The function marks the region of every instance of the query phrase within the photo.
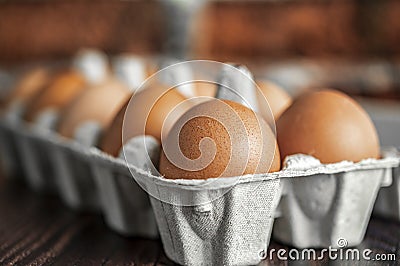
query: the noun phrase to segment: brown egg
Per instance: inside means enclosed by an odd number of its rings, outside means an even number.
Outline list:
[[[25,104],[40,91],[44,89],[50,80],[51,75],[48,69],[40,67],[38,67],[28,71],[20,78],[15,87],[5,101],[8,108],[12,104],[17,102],[23,105]]]
[[[122,147],[122,126],[124,117],[127,110],[124,135],[125,142],[136,136],[145,134],[153,136],[160,141],[161,139],[161,133],[164,121],[168,116],[168,122],[172,124],[179,118],[179,116],[192,106],[189,102],[183,102],[187,99],[175,90],[170,90],[166,93],[156,100],[165,88],[164,86],[160,85],[157,87],[147,88],[137,93],[132,100],[125,103],[118,113],[108,130],[104,134],[100,142],[100,148],[104,151],[112,155],[117,156]],[[167,115],[180,104],[180,108],[174,112],[172,116]],[[170,125],[164,125],[166,130],[172,126]],[[129,102],[130,108],[127,109]],[[150,112],[149,109],[153,106]]]
[[[332,90],[323,90],[309,93],[302,96],[293,103],[282,115],[277,122],[277,136],[282,160],[288,155],[300,153],[311,155],[318,159],[323,163],[333,163],[345,160],[356,162],[368,158],[379,158],[380,153],[379,142],[376,130],[370,118],[360,105],[348,96],[340,92]]]
[[[280,116],[292,103],[292,99],[290,95],[286,91],[275,84],[271,82],[264,80],[263,81],[259,80],[257,84],[260,90],[257,90],[257,94],[259,106],[259,112],[263,118],[267,121],[271,120],[270,110],[272,111],[272,115],[276,121]],[[268,102],[270,109],[267,107],[265,100]]]
[[[160,173],[167,178],[174,179],[204,179],[218,177],[238,176],[248,174],[273,172],[280,170],[280,163],[279,152],[275,136],[266,122],[248,108],[240,104],[231,101],[214,99],[197,105],[184,114],[174,125],[167,137],[163,142],[163,150],[161,154],[159,168]]]
[[[130,90],[121,83],[115,80],[108,80],[102,84],[90,87],[81,94],[60,112],[60,119],[56,130],[63,136],[69,138],[73,138],[76,130],[82,123],[90,121],[98,122],[103,129],[108,127],[122,106],[127,100],[131,94]]]
[[[34,121],[41,112],[46,109],[52,109],[59,110],[66,106],[72,100],[85,88],[86,84],[85,78],[79,73],[73,70],[66,70],[58,74],[52,79],[47,87],[39,93],[33,98],[31,100],[27,107],[25,112],[24,119],[30,122]]]
[[[122,127],[125,114],[130,99],[129,98],[123,105],[120,109],[108,128],[104,132],[100,140],[99,145],[100,149],[109,154],[117,157],[122,147]]]
[[[194,82],[195,90],[194,88],[196,97],[197,96],[201,96],[214,97],[216,96],[217,89],[217,85],[212,83],[200,82],[196,82],[195,84]]]

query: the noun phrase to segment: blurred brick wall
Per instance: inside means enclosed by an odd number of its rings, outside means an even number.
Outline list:
[[[205,22],[195,28],[198,37],[194,42],[194,53],[201,57],[205,57],[223,60],[232,60],[232,57],[257,59],[264,58],[277,58],[297,56],[326,57],[338,57],[391,56],[400,54],[400,0],[382,0],[378,1],[358,0],[315,1],[304,0],[302,1],[274,1],[270,2],[256,1],[241,1],[217,2],[205,10],[200,19]]]
[[[400,57],[400,0],[337,0],[331,1],[313,0],[252,1],[212,1],[201,15],[193,30],[192,51],[195,57],[222,60],[262,60],[301,56],[330,58],[331,57]],[[165,40],[166,19],[158,0],[119,1],[115,0],[24,0],[4,1],[0,0],[0,62],[17,62],[30,59],[63,57],[73,54],[77,48],[84,46],[98,47],[110,53],[125,51],[140,53],[159,53],[163,51]]]
[[[97,47],[109,52],[130,51],[140,53],[153,53],[161,51],[163,40],[163,22],[160,8],[158,2],[145,0],[141,1],[126,1],[104,0],[97,1],[83,0],[54,0],[26,1],[0,1],[0,62],[19,61],[40,58],[54,58],[67,56],[73,54],[79,47]]]

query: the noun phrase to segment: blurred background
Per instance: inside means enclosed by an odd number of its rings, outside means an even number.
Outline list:
[[[4,87],[10,87],[12,80],[8,74],[24,65],[40,62],[56,62],[70,59],[82,48],[97,48],[110,56],[129,53],[139,56],[150,57],[166,56],[181,59],[208,59],[226,62],[236,62],[246,64],[257,78],[267,78],[277,83],[293,95],[314,87],[330,87],[341,90],[354,96],[361,96],[373,99],[400,100],[400,0],[369,1],[365,0],[347,0],[327,1],[323,0],[241,1],[173,0],[167,1],[145,0],[132,1],[100,0],[96,1],[82,0],[69,1],[65,0],[17,0],[12,1],[0,1],[0,69],[0,78]]]
[[[260,70],[260,75],[268,75],[257,67],[289,62],[291,66],[310,71],[320,67],[327,71],[329,85],[341,86],[344,72],[349,77],[348,67],[354,65],[354,75],[361,79],[363,75],[359,72],[365,70],[367,74],[377,75],[382,87],[368,93],[384,96],[398,97],[398,76],[398,64],[400,60],[400,2],[396,0],[368,1],[354,0],[325,1],[321,0],[283,1],[188,1],[178,0],[164,1],[146,0],[131,1],[101,0],[97,1],[79,0],[72,1],[62,0],[18,0],[14,1],[0,1],[0,63],[4,68],[36,60],[61,60],[72,56],[82,47],[98,48],[111,55],[126,52],[144,55],[167,54],[181,58],[192,59],[207,59],[240,62],[251,66],[253,71]],[[359,85],[367,86],[366,82],[359,80]]]
[[[195,58],[205,58],[225,61],[230,60],[259,61],[263,62],[298,57],[334,59],[340,58],[363,59],[371,57],[385,58],[391,60],[400,55],[400,3],[396,0],[368,1],[353,0],[325,1],[321,0],[285,1],[209,1],[203,0],[193,1],[173,0],[167,1],[141,0],[133,1],[101,0],[97,1],[79,0],[72,1],[60,0],[18,0],[0,2],[0,57],[2,63],[11,64],[20,63],[28,60],[55,59],[71,56],[81,47],[96,47],[110,53],[131,52],[141,54],[148,54],[168,52],[179,53],[173,49],[186,49],[183,55]],[[188,21],[192,25],[182,25]],[[181,43],[187,37],[187,43]]]

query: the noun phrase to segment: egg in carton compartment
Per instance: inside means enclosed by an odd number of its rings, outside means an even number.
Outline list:
[[[53,145],[52,150],[53,154],[52,159],[53,163],[59,171],[56,177],[61,197],[66,204],[72,208],[83,210],[99,210],[101,205],[94,177],[87,154],[89,148],[97,145],[105,127],[105,121],[91,117],[90,112],[86,112],[81,108],[94,109],[86,106],[89,104],[107,99],[109,105],[102,114],[103,117],[109,117],[113,110],[122,100],[125,101],[124,97],[131,93],[131,89],[137,88],[141,83],[145,75],[144,63],[143,58],[133,55],[126,54],[114,58],[113,65],[113,69],[114,77],[89,87],[73,104],[64,110],[63,116],[58,126],[58,134],[64,136],[68,136],[73,142],[61,138],[67,145]],[[64,129],[69,128],[71,121],[71,117],[75,117],[78,115],[82,117],[80,121],[71,122],[77,124],[71,133]],[[76,153],[76,149],[71,151],[70,146],[76,146],[80,152]],[[95,73],[99,72],[103,74],[101,69],[94,69]],[[114,101],[108,101],[111,96]],[[93,69],[89,67],[88,70]]]
[[[356,246],[362,242],[378,192],[382,189],[391,185],[393,169],[397,168],[400,160],[392,152],[382,151],[383,158],[378,160],[374,159],[366,159],[356,163],[345,161],[332,164],[322,164],[316,159],[310,156],[302,155],[287,156],[283,171],[289,170],[293,173],[287,178],[283,178],[283,192],[278,208],[280,214],[275,221],[275,225],[273,235],[275,239],[298,248],[307,248],[314,247],[321,248],[330,246],[337,248],[348,246]]]
[[[49,151],[49,146],[40,138],[32,138],[37,134],[30,134],[34,131],[40,134],[55,130],[59,115],[57,108],[47,107],[39,113],[32,122],[28,124],[24,121],[23,116],[27,111],[27,103],[17,100],[12,102],[2,118],[6,124],[10,126],[14,134],[7,136],[10,139],[5,139],[5,142],[10,142],[7,146],[9,147],[5,156],[8,156],[9,161],[13,160],[18,171],[21,167],[23,171],[22,175],[27,182],[33,189],[38,191],[57,192],[56,173],[52,161],[52,157],[48,155]],[[77,71],[89,82],[94,82],[99,79],[104,74],[106,62],[106,58],[104,54],[98,51],[90,49],[84,49],[79,51],[72,61],[71,68]],[[10,160],[10,154],[15,158]],[[11,166],[14,164],[7,164]]]
[[[337,245],[338,236],[348,241],[349,245],[356,245],[362,240],[377,192],[380,187],[390,183],[392,168],[398,166],[399,158],[390,156],[379,160],[367,160],[357,163],[344,162],[336,164],[321,165],[316,159],[297,155],[287,159],[283,170],[275,173],[228,178],[218,178],[214,180],[169,180],[154,174],[154,164],[141,156],[147,153],[139,143],[145,143],[148,154],[158,154],[159,148],[152,139],[145,138],[145,142],[133,139],[124,146],[125,153],[130,157],[129,164],[119,158],[112,157],[95,148],[90,148],[77,142],[66,141],[48,131],[35,131],[22,126],[13,129],[19,138],[18,132],[39,140],[45,145],[59,147],[61,154],[69,153],[70,158],[87,166],[88,172],[78,178],[93,178],[96,182],[97,195],[108,224],[115,230],[124,234],[157,236],[156,220],[166,253],[172,260],[182,264],[257,264],[265,254],[270,239],[274,218],[278,217],[275,224],[274,237],[293,246],[299,247]],[[303,228],[318,229],[307,235],[301,232]],[[150,191],[150,205],[148,195],[139,187],[141,186]],[[140,185],[133,180],[132,174],[140,181]],[[77,178],[73,173],[65,176]],[[52,151],[46,155],[54,158]],[[233,187],[233,179],[239,180]],[[349,207],[343,202],[350,200]],[[73,169],[75,163],[71,163],[69,167]],[[182,205],[182,201],[191,203]],[[353,218],[355,210],[357,215]]]
[[[150,162],[141,162],[142,169],[129,164],[132,175],[150,194],[151,201],[166,254],[175,262],[186,265],[210,264],[237,265],[258,263],[266,253],[272,230],[275,239],[299,248],[314,247],[341,247],[337,240],[344,239],[350,247],[362,242],[379,187],[390,185],[392,168],[399,164],[399,159],[384,152],[384,158],[379,160],[369,159],[357,163],[345,162],[330,164],[322,164],[314,157],[303,155],[294,155],[287,158],[283,169],[279,172],[227,178],[215,178],[203,180],[168,179],[155,175]],[[131,141],[124,149],[137,150],[133,154],[152,153],[152,149],[159,150],[153,141],[136,139]],[[127,154],[127,158],[136,158]],[[140,141],[146,145],[141,147]]]
[[[111,228],[123,234],[149,236],[156,236],[157,232],[151,207],[152,207],[166,254],[173,260],[182,264],[214,263],[233,264],[254,264],[260,261],[268,246],[275,216],[279,217],[275,220],[274,238],[296,247],[316,247],[337,246],[337,238],[347,239],[349,245],[357,245],[362,241],[376,195],[380,187],[390,183],[392,168],[399,165],[399,158],[389,156],[379,160],[365,160],[358,163],[345,162],[334,164],[322,165],[315,158],[298,155],[288,158],[282,171],[273,173],[239,177],[238,182],[232,187],[231,178],[217,178],[207,185],[210,180],[170,180],[153,174],[152,163],[139,158],[141,153],[158,154],[159,148],[157,142],[147,136],[145,152],[140,145],[141,139],[130,141],[124,149],[131,152],[130,159],[138,156],[134,165],[127,165],[125,161],[110,156],[95,148],[91,148],[69,141],[65,141],[48,131],[34,132],[21,128],[14,128],[15,132],[22,132],[49,145],[63,146],[65,151],[77,160],[88,165],[94,171],[79,178],[95,178],[103,211]],[[132,178],[132,174],[138,176],[144,186],[151,192],[150,205],[148,196]],[[182,200],[191,202],[195,206],[183,206],[179,204]],[[216,194],[222,194],[215,201],[206,202]],[[310,234],[305,235],[304,228],[308,228]],[[158,199],[167,199],[167,202]]]
[[[124,235],[149,237],[154,238],[158,236],[158,232],[154,216],[148,196],[137,184],[132,177],[124,160],[112,157],[93,147],[82,145],[83,140],[69,140],[61,137],[55,132],[23,123],[10,125],[1,120],[1,130],[8,129],[15,137],[18,142],[23,139],[31,145],[26,147],[28,154],[20,158],[22,163],[26,166],[29,172],[29,165],[39,168],[38,176],[45,182],[51,177],[58,188],[55,190],[69,207],[81,210],[100,210],[104,212],[107,224],[116,231]],[[90,124],[82,126],[78,131],[94,134],[98,131],[96,127]],[[38,157],[49,162],[53,173],[49,173],[45,167],[37,167]],[[36,160],[32,162],[29,155],[34,155]],[[41,153],[43,156],[37,157],[37,153]],[[25,160],[31,160],[27,164]]]
[[[121,234],[127,236],[137,236],[155,238],[159,236],[153,212],[147,195],[132,178],[125,161],[112,157],[96,148],[89,145],[98,138],[99,130],[95,123],[89,122],[78,128],[75,140],[65,139],[52,132],[46,132],[50,135],[37,136],[48,143],[50,150],[50,155],[53,161],[57,174],[56,179],[60,196],[68,206],[78,210],[98,210],[102,212],[109,227]]]
[[[150,198],[155,214],[166,254],[174,261],[184,265],[213,264],[237,265],[258,263],[266,253],[275,217],[274,238],[297,248],[314,247],[343,247],[343,239],[346,245],[353,246],[362,242],[378,191],[381,187],[390,185],[392,176],[392,168],[399,165],[399,158],[390,153],[383,152],[383,159],[368,159],[355,163],[345,161],[333,164],[321,164],[319,160],[307,155],[296,155],[288,157],[282,170],[274,173],[237,177],[200,180],[168,179],[152,174],[151,162],[142,162],[142,169],[129,164],[132,175],[150,194]],[[241,102],[241,99],[223,88],[243,83],[227,75],[221,82],[228,85],[219,87],[217,98]],[[129,146],[124,146],[125,154],[127,162],[136,161],[136,154],[145,154],[157,146],[145,142],[143,147],[137,144],[131,147],[138,152],[129,151]],[[246,99],[254,103],[248,95],[249,91],[245,86],[240,86]]]

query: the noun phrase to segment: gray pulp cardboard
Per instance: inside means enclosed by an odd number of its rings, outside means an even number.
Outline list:
[[[318,174],[306,177],[289,178],[284,180],[285,192],[281,198],[280,205],[281,216],[275,220],[273,237],[278,240],[299,248],[320,247],[343,247],[340,241],[344,239],[349,247],[358,245],[363,239],[375,199],[385,177],[391,175],[389,167],[381,169],[359,170],[328,175],[324,174]]]
[[[57,174],[55,177],[59,194],[65,204],[74,209],[80,209],[91,210],[99,208],[99,203],[97,193],[96,185],[94,181],[89,163],[90,158],[90,154],[80,146],[76,145],[72,148],[68,146],[72,145],[61,145],[57,144],[52,146],[52,160],[54,165],[57,170]]]
[[[17,149],[21,157],[21,164],[24,170],[24,176],[28,183],[34,190],[43,191],[54,192],[56,189],[55,177],[56,173],[53,165],[50,159],[48,145],[44,138],[37,138],[38,135],[45,134],[49,131],[52,131],[58,118],[58,113],[53,110],[46,110],[41,113],[33,124],[29,125],[32,129],[29,131],[22,129],[14,132],[17,136]],[[37,132],[34,134],[31,132]]]
[[[382,146],[391,146],[400,147],[400,120],[399,116],[400,112],[400,104],[393,101],[387,101],[369,100],[361,98],[358,98],[358,100],[371,117],[376,127],[380,141]],[[400,167],[398,167],[393,169],[393,182],[391,186],[382,188],[379,192],[374,209],[374,213],[399,220],[400,220]],[[392,153],[400,157],[400,152],[395,150]]]
[[[187,98],[195,97],[196,95],[193,84],[186,82],[194,79],[194,75],[193,71],[184,64],[179,64],[181,61],[171,58],[163,58],[160,62],[159,69],[164,69],[172,65],[175,65],[167,71],[162,71],[158,73],[159,77],[162,82],[166,84],[173,85],[182,84],[176,88],[178,91]]]
[[[399,164],[399,159],[390,157],[379,160],[368,159],[357,163],[346,162],[324,165],[311,156],[295,155],[287,158],[283,171],[267,174],[243,176],[238,178],[233,186],[229,178],[222,178],[202,180],[168,180],[131,166],[132,174],[141,177],[139,182],[143,182],[151,195],[151,200],[166,255],[176,262],[187,265],[242,265],[259,263],[268,245],[275,215],[280,217],[275,220],[274,238],[298,248],[338,246],[337,241],[343,238],[350,245],[357,245],[362,241],[377,192],[381,186],[390,184],[391,168]],[[216,199],[207,202],[207,198],[213,198],[217,194]]]
[[[114,230],[123,235],[130,236],[138,236],[154,238],[158,237],[158,230],[155,221],[154,215],[147,194],[134,180],[130,175],[129,171],[125,174],[121,174],[116,171],[111,170],[100,163],[93,166],[96,183],[98,187],[99,194],[105,219],[108,225]]]
[[[153,211],[151,207],[148,195],[135,181],[124,160],[107,155],[97,149],[93,149],[93,156],[92,167],[103,208],[103,212],[107,223],[111,228],[124,235],[128,235],[145,236],[153,238],[158,237],[158,231]],[[134,161],[138,167],[145,169],[149,163],[145,160]],[[135,141],[132,141],[132,147],[126,148],[135,151],[137,155],[143,154],[143,150],[136,150],[137,148]],[[153,146],[154,150],[149,150],[150,153],[158,155],[158,142],[157,145]],[[150,146],[155,140],[148,139]]]
[[[129,55],[125,54],[114,57],[112,61],[112,65],[113,71],[116,77],[129,87],[130,90],[134,91],[139,88],[144,81],[147,77],[146,70],[146,66],[145,59],[139,56]]]
[[[298,248],[319,247],[342,247],[343,241],[349,246],[357,245],[362,241],[378,191],[382,187],[391,185],[392,177],[392,169],[397,167],[399,163],[399,157],[393,156],[393,152],[383,151],[383,159],[377,160],[369,159],[356,163],[344,162],[319,166],[317,160],[314,174],[309,172],[305,178],[298,174],[284,180],[282,197],[279,205],[280,217],[276,218],[273,236],[281,242],[287,243]],[[293,160],[298,166],[289,167],[294,169],[313,164],[310,160],[310,156],[300,156],[294,157],[289,156],[287,160]],[[289,161],[285,163],[288,167]]]
[[[393,181],[390,186],[382,188],[379,192],[374,208],[374,213],[387,217],[395,219],[400,221],[400,165],[391,170],[392,172],[392,179]],[[394,150],[393,153],[400,157],[400,150]]]
[[[10,105],[8,109],[4,111],[3,117],[1,119],[0,128],[0,154],[1,166],[4,173],[6,177],[20,178],[24,175],[23,170],[20,166],[21,157],[17,148],[17,140],[15,136],[13,128],[20,123],[20,118],[25,106],[17,101]]]
[[[151,197],[152,204],[156,217],[166,255],[175,262],[185,265],[240,265],[257,264],[263,257],[269,244],[273,220],[274,210],[279,199],[279,178],[260,181],[238,183],[222,196],[209,203],[195,206],[182,206],[170,204]],[[189,190],[193,198],[202,197],[201,193],[213,192],[211,188],[210,191],[204,190]],[[181,193],[180,189],[185,190],[185,188],[177,189],[162,189],[164,193]]]
[[[4,121],[0,122],[0,155],[1,169],[6,177],[11,178],[20,178],[23,176],[23,172],[18,163],[21,157],[19,156],[18,151],[16,145],[16,140],[12,130],[9,124]]]
[[[145,236],[153,238],[158,237],[158,231],[153,212],[150,203],[148,195],[135,181],[130,172],[124,160],[109,156],[97,150],[95,158],[92,163],[92,168],[95,174],[95,178],[103,208],[103,210],[106,221],[111,228],[124,235],[134,235]],[[144,154],[148,154],[143,149],[143,138],[148,146],[148,152],[153,159],[157,160],[159,155],[159,143],[152,137],[137,137],[127,144],[125,151],[134,154],[134,159],[130,162],[135,166],[148,171],[152,171],[152,163],[145,159]]]
[[[225,65],[222,70],[220,77],[216,98],[234,101],[240,103],[245,106],[257,112],[258,110],[258,106],[254,82],[252,81],[253,79],[252,73],[246,67],[242,65]],[[237,75],[238,71],[242,72],[242,75]]]
[[[58,170],[58,173],[55,178],[58,186],[60,196],[67,205],[72,208],[77,209],[95,210],[100,208],[100,202],[96,185],[90,165],[90,153],[88,153],[89,147],[93,146],[97,143],[98,137],[101,131],[100,125],[94,122],[86,122],[77,128],[74,138],[76,141],[74,144],[75,149],[69,149],[72,144],[62,145],[52,145],[52,157],[53,163]]]
[[[393,173],[393,181],[391,186],[383,188],[380,191],[375,205],[374,212],[381,215],[399,220],[400,220],[400,167],[392,169]]]

